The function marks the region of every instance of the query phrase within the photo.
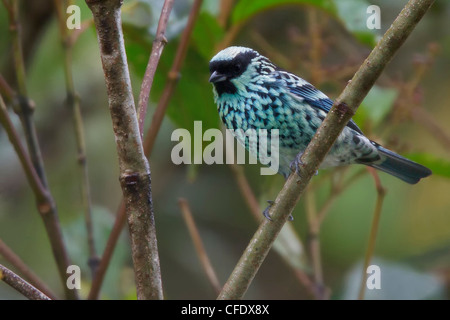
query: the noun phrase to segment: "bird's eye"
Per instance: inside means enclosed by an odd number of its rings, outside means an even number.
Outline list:
[[[238,73],[241,71],[242,65],[239,63],[238,63],[234,65],[234,70],[237,74]]]

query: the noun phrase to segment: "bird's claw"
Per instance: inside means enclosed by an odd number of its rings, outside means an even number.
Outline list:
[[[274,202],[275,201],[269,200],[266,201],[270,204],[264,209],[263,214],[265,217],[266,218],[270,221],[272,221],[272,217],[271,219],[269,212],[271,207],[273,206]]]
[[[269,213],[271,207],[272,207],[274,203],[275,202],[271,200],[267,200],[267,201],[269,204],[265,209],[263,212],[264,217],[270,221],[273,221]],[[291,214],[288,219],[289,221],[293,221],[293,217]]]
[[[301,160],[301,154],[300,154],[295,157],[295,158],[290,164],[290,168],[293,172],[294,170],[296,174],[300,176],[300,174],[299,167],[304,165],[304,164]]]

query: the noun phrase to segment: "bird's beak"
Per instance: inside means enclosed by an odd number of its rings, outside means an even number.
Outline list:
[[[209,79],[209,82],[213,83],[220,82],[226,80],[226,76],[222,74],[217,71],[214,71],[211,75]]]

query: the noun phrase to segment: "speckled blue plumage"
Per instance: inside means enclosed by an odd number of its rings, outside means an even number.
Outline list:
[[[229,47],[219,52],[210,62],[211,81],[213,85],[214,95],[220,117],[227,128],[232,130],[241,129],[245,131],[249,129],[279,129],[279,173],[286,177],[291,173],[290,165],[298,153],[303,152],[333,104],[332,100],[305,80],[293,74],[280,69],[263,56],[251,49],[243,47]],[[321,168],[345,165],[357,163],[371,166],[395,176],[409,183],[416,183],[422,178],[431,174],[430,170],[395,153],[382,147],[364,136],[356,124],[351,120],[340,135],[323,162]],[[261,158],[255,144],[241,136],[235,136],[256,157]]]

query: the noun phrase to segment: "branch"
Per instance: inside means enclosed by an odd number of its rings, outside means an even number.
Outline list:
[[[367,271],[374,252],[375,245],[381,213],[382,206],[386,192],[386,190],[381,184],[381,182],[377,173],[374,168],[367,168],[373,176],[377,193],[377,198],[372,221],[371,227],[371,231],[369,236],[369,240],[362,272],[362,278],[358,298],[359,300],[363,300],[365,295],[366,282],[367,278]]]
[[[117,211],[116,217],[113,228],[107,242],[104,253],[101,260],[96,277],[94,279],[88,298],[93,299],[97,298],[107,269],[114,250],[118,239],[125,223],[125,207],[122,200]],[[184,56],[179,55],[178,52],[182,52],[186,50],[193,28],[196,18],[200,9],[202,0],[196,0],[196,2],[191,9],[187,26],[183,33],[182,38],[178,47],[176,56],[184,59]],[[144,144],[144,153],[148,159],[153,149],[154,139],[156,136],[160,126],[158,127],[151,125],[145,137]],[[173,87],[166,99],[167,104],[173,92]],[[180,68],[183,60],[177,60],[178,69]],[[166,88],[170,87],[168,82]],[[178,73],[179,69],[175,71]],[[166,108],[164,106],[164,113]]]
[[[12,123],[2,97],[0,96],[0,124],[3,126],[14,149],[19,158],[29,184],[34,194],[36,201],[38,210],[44,223],[53,250],[53,254],[56,261],[60,277],[64,285],[66,296],[71,299],[78,299],[78,294],[76,290],[70,290],[65,286],[66,280],[66,272],[67,268],[70,264],[69,259],[64,242],[55,204],[51,194],[43,184],[25,149],[21,143],[19,136]]]
[[[192,7],[186,27],[183,32],[181,38],[172,67],[168,75],[168,79],[156,110],[153,116],[149,130],[147,131],[146,138],[144,142],[144,147],[147,151],[147,156],[150,157],[153,149],[154,144],[167,108],[174,91],[176,84],[178,80],[181,67],[186,55],[191,33],[194,27],[203,0],[196,0]]]
[[[430,0],[410,0],[346,87],[342,93],[335,101],[330,111],[300,159],[302,164],[298,169],[299,174],[291,173],[270,210],[272,221],[266,220],[259,227],[225,285],[218,299],[238,299],[242,298],[265,258],[278,234],[293,210],[301,195],[333,144],[383,70],[434,1]]]
[[[0,279],[9,285],[27,298],[33,300],[49,300],[51,299],[37,289],[21,278],[13,272],[7,268],[0,264]]]
[[[75,91],[72,68],[72,52],[73,42],[67,28],[66,23],[64,9],[67,5],[67,1],[54,0],[54,5],[56,9],[62,46],[64,53],[64,67],[66,87],[66,102],[73,114],[73,122],[75,130],[75,135],[78,155],[77,155],[81,181],[81,194],[85,216],[85,221],[87,233],[89,254],[88,264],[91,270],[92,277],[94,277],[99,262],[99,258],[96,252],[94,237],[94,231],[92,219],[91,199],[90,192],[89,178],[86,154],[86,146],[84,132],[84,126],[81,112],[80,101]]]
[[[58,298],[44,282],[24,263],[20,257],[16,254],[0,239],[0,256],[1,256],[12,265],[19,270],[19,272],[39,290],[43,292],[46,295],[53,300],[57,300]]]
[[[216,293],[219,294],[222,288],[212,265],[209,259],[194,220],[187,200],[181,197],[178,202],[180,208],[182,213],[183,218],[187,226],[196,250],[198,256],[202,266],[206,274],[208,279]]]
[[[131,245],[138,299],[162,299],[163,295],[152,200],[150,166],[144,154],[137,118],[126,55],[121,24],[121,0],[109,0],[105,1],[85,0],[92,13],[97,32],[109,103],[119,162],[120,176],[131,240]]]
[[[165,36],[165,32],[167,27],[167,23],[173,6],[173,0],[165,0],[161,13],[156,33],[148,63],[144,76],[139,97],[139,107],[138,111],[139,127],[141,134],[141,138],[143,138],[143,131],[149,96],[156,71],[164,47],[167,43],[167,40]]]

